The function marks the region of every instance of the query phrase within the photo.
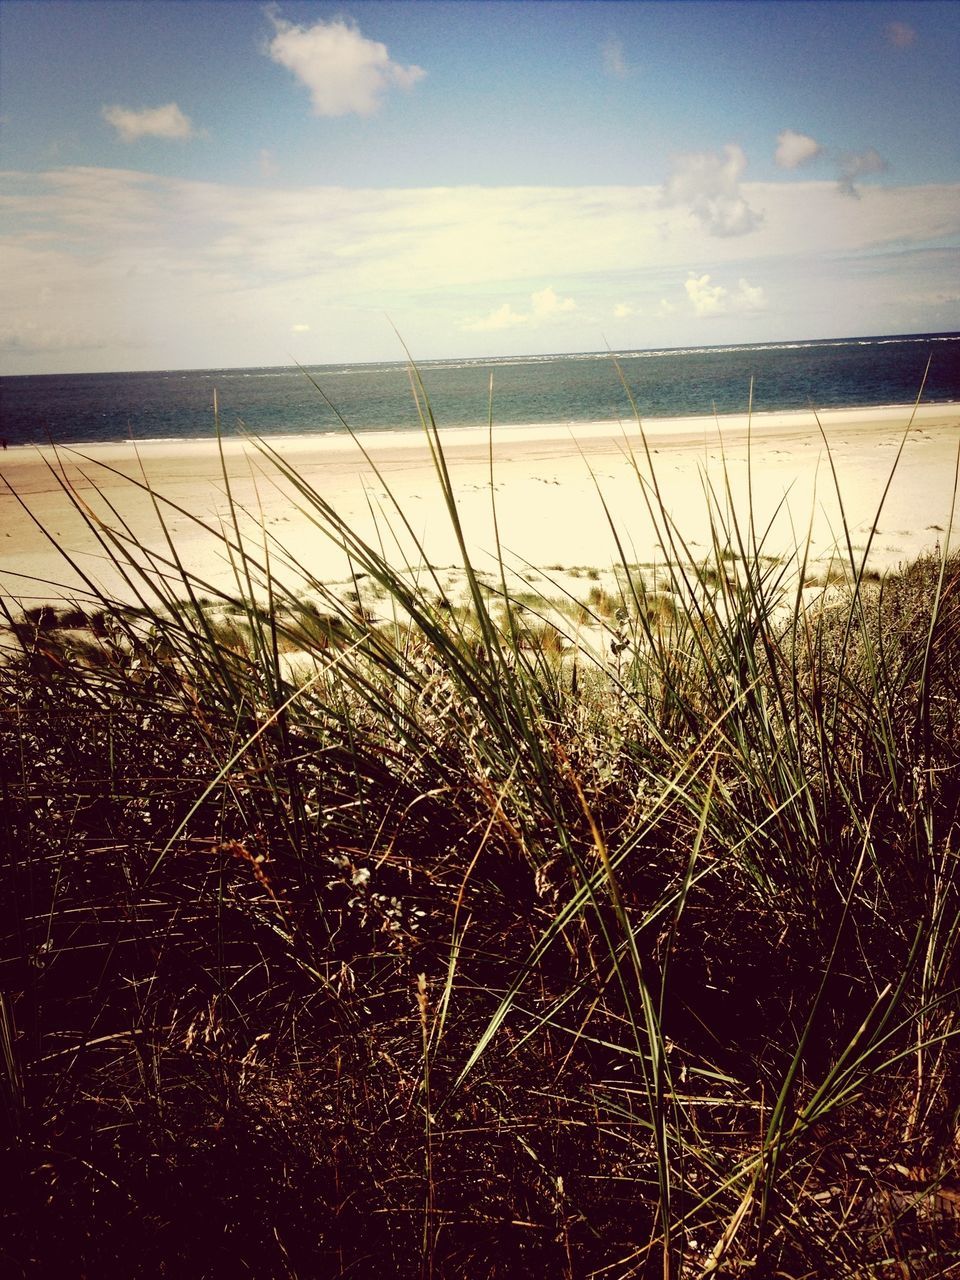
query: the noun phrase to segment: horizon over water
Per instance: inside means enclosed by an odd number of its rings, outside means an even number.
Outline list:
[[[960,332],[644,350],[416,361],[440,427],[467,427],[487,424],[489,376],[493,373],[494,423],[512,425],[630,420],[634,415],[617,369],[618,364],[643,417],[675,417],[746,411],[752,377],[754,412],[913,404],[931,359],[922,403],[960,402]],[[341,422],[301,369],[293,366],[114,373],[13,375],[0,378],[0,435],[10,444],[85,444],[129,440],[210,438],[214,434],[213,391],[217,389],[222,429],[230,435],[239,420],[249,431],[267,436],[344,432]],[[409,382],[407,361],[303,366],[355,431],[420,429]]]

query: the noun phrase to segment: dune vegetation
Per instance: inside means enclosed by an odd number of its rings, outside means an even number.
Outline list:
[[[173,542],[145,550],[127,528],[89,518],[90,533],[127,577],[128,599],[88,598],[8,615],[0,729],[4,829],[0,1073],[9,1191],[0,1203],[0,1258],[4,1275],[325,1277],[387,1275],[427,1277],[948,1277],[960,1263],[960,868],[960,558],[947,545],[879,580],[843,535],[829,580],[814,591],[804,541],[786,558],[721,491],[705,488],[714,530],[711,554],[694,556],[660,504],[651,453],[636,457],[638,502],[648,505],[668,554],[655,582],[636,568],[611,522],[616,571],[605,585],[581,565],[582,594],[567,599],[544,568],[533,585],[500,559],[500,574],[480,575],[462,538],[458,600],[424,552],[417,573],[398,570],[383,547],[365,544],[266,442],[252,440],[355,566],[351,590],[331,590],[265,534],[258,546],[235,524],[220,532],[237,589],[218,593],[182,568]],[[416,390],[453,529],[457,501],[425,394]]]

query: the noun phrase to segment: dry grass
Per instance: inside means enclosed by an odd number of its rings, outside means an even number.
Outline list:
[[[621,599],[592,599],[615,639],[602,657],[563,628],[564,611],[483,587],[465,560],[469,605],[452,604],[429,571],[411,586],[301,483],[300,492],[398,614],[391,626],[304,577],[319,606],[308,611],[239,546],[238,592],[215,626],[192,581],[135,614],[100,604],[97,664],[72,661],[44,616],[17,621],[21,656],[0,666],[4,844],[0,1035],[8,1194],[0,1207],[5,1274],[129,1276],[592,1276],[946,1277],[960,1262],[957,1231],[960,734],[960,561],[933,555],[868,590],[856,561],[830,600],[809,608],[788,569],[738,528],[718,528],[715,558],[696,569],[672,561],[672,590],[640,591],[634,566],[623,565]],[[282,653],[293,642],[310,657],[308,676],[292,680]],[[680,536],[661,512],[663,546]]]

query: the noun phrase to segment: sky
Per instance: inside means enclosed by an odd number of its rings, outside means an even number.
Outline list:
[[[1,0],[0,28],[0,374],[258,366],[441,358],[675,347],[960,329],[960,5],[951,0],[890,3],[565,3],[486,0],[267,4],[223,0]]]

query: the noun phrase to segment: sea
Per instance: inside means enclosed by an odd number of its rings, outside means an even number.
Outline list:
[[[751,395],[754,411],[912,404],[920,393],[923,403],[960,403],[960,333],[935,333],[774,343],[417,362],[417,370],[439,427],[486,426],[492,401],[493,421],[499,425],[632,421],[635,408],[645,419],[745,412]],[[8,445],[54,443],[71,445],[129,440],[208,438],[215,434],[214,391],[218,399],[220,428],[227,435],[244,430],[261,436],[416,429],[420,423],[407,362],[12,376],[0,378],[0,436]]]

